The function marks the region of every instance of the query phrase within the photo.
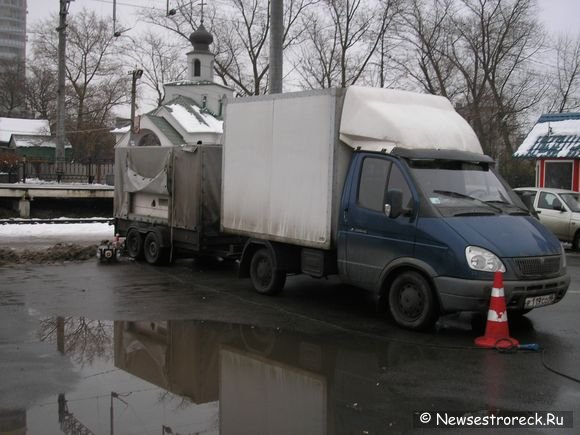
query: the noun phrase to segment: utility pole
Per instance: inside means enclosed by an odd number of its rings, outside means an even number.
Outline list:
[[[58,49],[58,80],[57,103],[56,147],[55,152],[55,158],[57,181],[61,183],[64,173],[65,151],[65,73],[66,39],[66,19],[70,2],[75,0],[60,0],[59,21],[59,26],[57,30],[59,34]]]
[[[271,94],[283,92],[283,83],[282,85],[283,72],[283,0],[271,0],[270,13],[271,18],[270,37],[270,60],[269,64],[270,74],[270,92]]]

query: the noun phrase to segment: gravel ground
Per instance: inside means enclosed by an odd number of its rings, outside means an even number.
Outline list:
[[[92,258],[96,256],[97,245],[84,245],[59,243],[51,247],[44,249],[31,249],[17,250],[9,248],[0,248],[0,265],[33,263],[38,264],[67,262],[68,261],[84,261]]]

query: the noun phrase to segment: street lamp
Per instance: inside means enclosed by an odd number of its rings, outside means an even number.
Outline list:
[[[136,89],[136,84],[137,80],[141,78],[143,74],[143,69],[136,69],[129,72],[128,74],[133,76],[132,77],[131,99],[131,103],[130,138],[130,142],[132,142],[134,132],[135,128],[135,111]]]
[[[176,9],[172,8],[171,10],[169,7],[169,0],[167,0],[166,11],[166,15],[167,17],[171,16],[176,15],[177,12]]]
[[[128,407],[128,403],[119,396],[122,396],[118,393],[112,391],[110,394],[110,435],[114,435],[114,415],[113,400],[114,398],[120,401],[126,405]],[[126,396],[132,393],[127,393],[129,394],[123,394],[123,396]]]

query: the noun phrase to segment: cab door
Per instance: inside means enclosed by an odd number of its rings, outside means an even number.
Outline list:
[[[348,208],[345,212],[345,225],[346,251],[345,257],[347,281],[363,288],[374,290],[380,281],[381,275],[386,266],[399,257],[413,257],[416,228],[415,209],[415,202],[409,182],[399,161],[387,156],[368,155],[361,159],[355,175],[356,185],[351,188]],[[389,189],[401,192],[404,212],[397,216],[388,216],[385,212]]]

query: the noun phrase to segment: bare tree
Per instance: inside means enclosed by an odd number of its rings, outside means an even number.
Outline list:
[[[313,89],[322,88],[330,88],[340,81],[340,75],[339,63],[337,62],[338,52],[338,30],[335,26],[327,25],[319,21],[316,14],[312,14],[304,20],[304,26],[308,42],[301,49],[299,60],[295,62],[295,66],[301,78],[302,86]]]
[[[543,43],[543,34],[539,31],[541,27],[537,21],[533,0],[460,0],[462,10],[453,20],[457,33],[458,39],[453,52],[453,60],[466,79],[472,81],[473,96],[478,98],[476,115],[479,119],[476,131],[492,155],[498,157],[504,150],[511,155],[515,150],[515,135],[519,127],[518,116],[539,102],[546,89],[546,84],[538,80],[531,68],[530,60],[539,52]],[[499,132],[499,138],[494,138],[493,131]],[[471,73],[469,79],[465,73],[471,70]],[[488,122],[482,122],[486,115]]]
[[[214,67],[216,73],[226,85],[233,86],[241,95],[257,95],[267,92],[270,18],[269,20],[269,0],[234,0],[229,7],[211,8],[206,12],[205,25],[209,25],[209,31],[215,36],[212,50],[216,56]],[[143,17],[146,21],[172,31],[184,40],[188,40],[190,33],[199,26],[198,14],[193,13],[191,3],[185,0],[177,0],[177,14],[167,17],[151,10],[142,10]],[[300,40],[301,30],[299,17],[312,5],[319,0],[286,0],[284,4],[284,25],[283,48],[286,49]]]
[[[77,363],[81,365],[90,364],[97,358],[103,359],[107,361],[113,359],[113,326],[112,322],[106,322],[89,320],[83,317],[76,318],[70,317],[62,318],[64,323],[64,330],[59,331],[57,318],[50,318],[46,319],[41,322],[40,336],[41,341],[47,341],[51,343],[56,343],[62,339],[64,346],[64,353],[71,355]],[[61,337],[57,337],[59,333],[65,335]]]
[[[131,46],[128,46],[126,52],[129,53],[129,58],[133,60],[144,72],[142,80],[145,85],[154,92],[155,98],[155,103],[158,108],[161,105],[165,96],[163,84],[184,79],[187,68],[183,48],[171,43],[165,38],[148,32],[142,39],[135,41],[131,40]]]
[[[25,63],[16,60],[10,63],[7,62],[0,66],[0,114],[9,116],[21,114],[25,109]]]
[[[556,74],[554,86],[554,95],[549,112],[554,110],[560,113],[572,110],[576,110],[580,108],[580,33],[575,39],[565,36],[559,38],[556,45]]]
[[[461,86],[458,82],[458,71],[450,57],[453,40],[451,18],[457,11],[453,0],[412,0],[401,16],[400,36],[405,42],[399,51],[399,55],[393,59],[398,66],[409,77],[416,81],[426,92],[451,98],[455,96]]]
[[[55,122],[56,118],[57,82],[56,72],[47,65],[40,65],[31,62],[27,70],[26,89],[26,99],[28,109],[36,116],[44,119],[48,119],[51,123]]]
[[[302,49],[300,58],[295,64],[305,86],[313,88],[338,86],[343,87],[354,84],[369,75],[369,68],[372,58],[376,56],[378,47],[383,43],[386,34],[400,10],[400,2],[396,0],[326,0],[304,20],[304,27],[308,37]]]
[[[85,9],[69,17],[67,29],[67,42],[66,65],[68,120],[67,124],[68,136],[78,157],[94,155],[100,147],[112,147],[112,139],[107,132],[113,109],[129,101],[130,83],[121,59],[120,46],[114,34],[111,20],[97,16],[94,12]],[[36,36],[32,45],[33,56],[43,65],[54,64],[57,58],[57,34],[54,30],[55,16],[37,25],[35,32]]]

